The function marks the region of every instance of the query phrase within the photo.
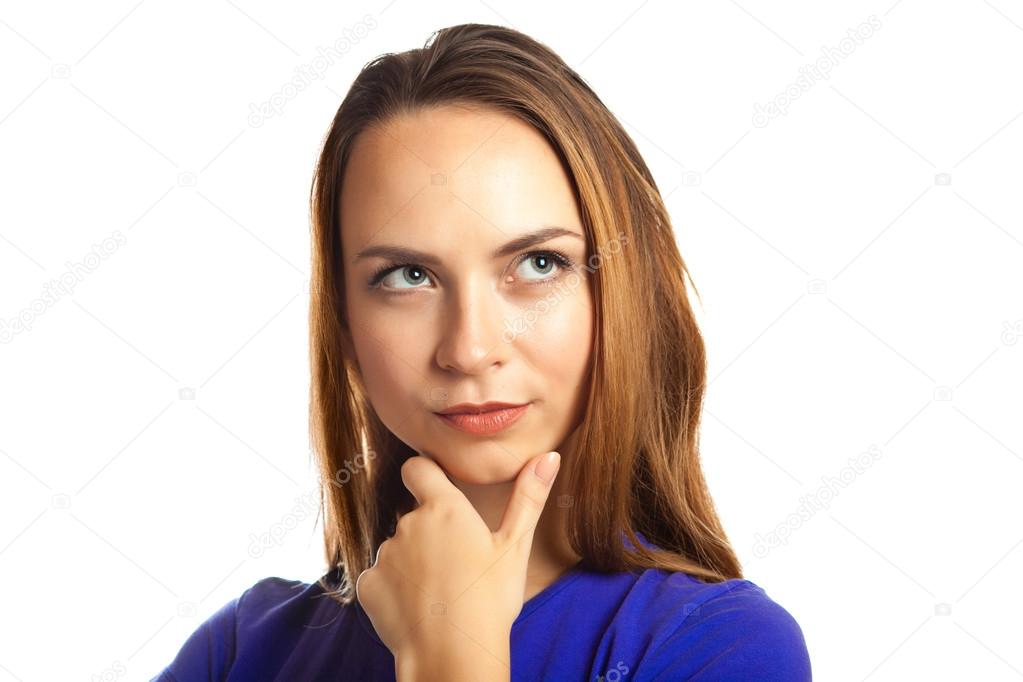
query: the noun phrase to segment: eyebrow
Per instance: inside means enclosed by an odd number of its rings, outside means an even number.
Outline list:
[[[572,236],[582,240],[584,236],[567,228],[553,226],[539,229],[516,238],[504,244],[491,254],[494,259],[502,258],[535,245],[563,236]],[[372,257],[378,257],[399,262],[413,262],[436,266],[441,263],[437,257],[422,251],[404,247],[389,245],[375,245],[359,251],[354,257],[354,261]]]

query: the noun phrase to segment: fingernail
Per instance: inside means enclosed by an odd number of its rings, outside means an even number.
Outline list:
[[[535,475],[546,484],[550,484],[559,466],[560,460],[560,455],[556,451],[552,451],[538,460],[534,468]]]

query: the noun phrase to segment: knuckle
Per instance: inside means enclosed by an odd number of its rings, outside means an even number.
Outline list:
[[[434,511],[441,520],[443,522],[451,521],[457,516],[458,512],[457,506],[451,502],[441,500],[433,502],[431,505]]]
[[[386,540],[380,544],[377,550],[375,561],[372,568],[375,568],[380,565],[384,558],[390,555],[391,549],[390,540]]]
[[[534,512],[542,511],[545,504],[545,498],[539,497],[535,497],[527,492],[518,497],[518,502],[528,510]]]
[[[378,573],[374,570],[374,566],[363,570],[356,581],[356,596],[359,601],[364,604],[373,594],[374,590],[373,586]]]

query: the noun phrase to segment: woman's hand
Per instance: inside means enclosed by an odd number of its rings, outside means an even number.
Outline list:
[[[560,463],[560,454],[550,453],[530,459],[519,473],[498,531],[492,532],[469,501],[433,459],[420,455],[409,458],[401,468],[403,482],[417,500],[419,506],[399,518],[394,535],[380,545],[374,565],[360,575],[356,584],[357,599],[369,617],[379,637],[400,662],[445,651],[468,656],[495,658],[508,667],[510,627],[522,609],[528,562],[534,533]],[[548,480],[541,480],[533,469],[539,463]]]

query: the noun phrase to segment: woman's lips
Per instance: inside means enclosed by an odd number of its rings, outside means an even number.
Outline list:
[[[443,421],[457,430],[474,435],[493,435],[509,427],[523,416],[532,403],[528,403],[521,406],[509,408],[505,408],[474,414],[469,413],[453,414],[443,414],[435,413]]]

